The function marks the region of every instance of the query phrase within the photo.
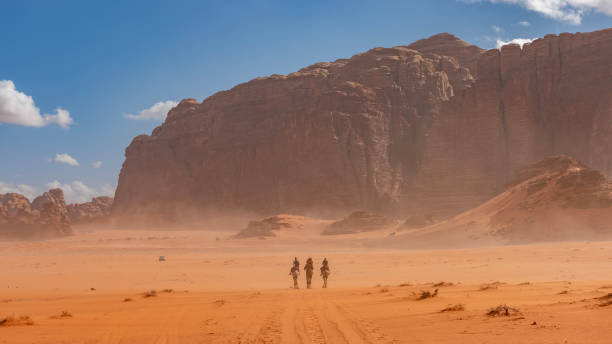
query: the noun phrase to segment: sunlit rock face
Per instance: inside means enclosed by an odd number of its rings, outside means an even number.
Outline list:
[[[209,211],[245,211],[267,214],[284,212],[317,215],[343,215],[358,208],[385,213],[451,215],[479,204],[502,190],[511,170],[554,154],[569,154],[606,173],[611,172],[612,127],[612,29],[585,34],[549,36],[522,47],[511,45],[498,50],[483,51],[448,34],[440,34],[407,46],[391,48],[376,48],[348,59],[316,64],[286,76],[275,75],[257,79],[211,96],[202,102],[187,98],[170,111],[165,122],[149,135],[138,136],[128,146],[116,193],[112,212],[119,220],[133,218],[178,221]]]

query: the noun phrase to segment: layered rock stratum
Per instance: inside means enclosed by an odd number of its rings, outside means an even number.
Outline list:
[[[53,189],[36,198],[32,203],[24,196],[16,193],[9,193],[0,195],[0,237],[28,238],[33,237],[59,237],[73,234],[67,214],[66,205],[62,189]]]
[[[513,45],[486,51],[468,44],[449,34],[440,34],[407,46],[380,48],[329,63],[318,63],[291,74],[259,78],[218,93],[204,100],[185,99],[169,112],[165,122],[150,134],[136,137],[126,150],[126,158],[120,174],[112,213],[120,219],[178,220],[207,211],[246,211],[264,214],[287,213],[336,216],[359,208],[388,214],[449,216],[473,207],[501,192],[516,168],[552,155],[568,154],[609,175],[612,168],[612,29],[588,33],[550,35],[523,46]]]

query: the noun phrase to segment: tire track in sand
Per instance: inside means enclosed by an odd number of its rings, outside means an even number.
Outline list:
[[[318,293],[313,293],[309,291],[300,292],[285,303],[286,307],[281,315],[281,334],[280,338],[282,343],[313,343],[317,344],[330,343],[382,344],[395,343],[387,338],[374,323],[366,322],[350,314],[332,301]]]

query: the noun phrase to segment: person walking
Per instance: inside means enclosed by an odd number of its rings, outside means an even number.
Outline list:
[[[299,289],[298,284],[299,269],[295,264],[291,269],[289,275],[291,275],[293,279],[293,288],[295,289]]]
[[[320,269],[323,280],[324,281],[323,288],[327,288],[327,281],[330,274],[330,271],[329,264],[326,258],[323,259],[322,265]]]
[[[313,262],[312,258],[309,257],[304,267],[304,269],[306,272],[307,288],[310,289],[312,280],[313,272],[314,269]]]

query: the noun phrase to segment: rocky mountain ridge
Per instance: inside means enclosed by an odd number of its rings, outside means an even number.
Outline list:
[[[448,34],[440,34],[407,46],[380,48],[329,63],[318,63],[291,74],[259,78],[215,94],[200,103],[193,99],[183,100],[169,112],[165,122],[150,134],[136,137],[127,149],[116,193],[113,215],[124,220],[174,221],[206,211],[249,211],[263,214],[290,213],[317,215],[342,215],[357,209],[404,215],[416,214],[453,215],[477,205],[502,191],[512,170],[554,154],[569,154],[609,174],[612,167],[608,158],[612,153],[612,29],[589,33],[550,35],[520,47],[516,45],[485,51]]]

